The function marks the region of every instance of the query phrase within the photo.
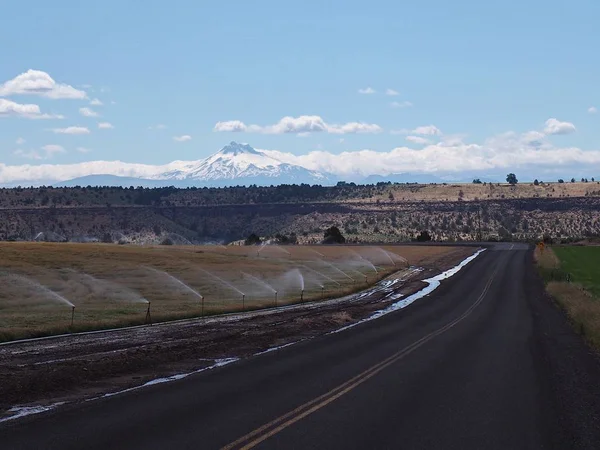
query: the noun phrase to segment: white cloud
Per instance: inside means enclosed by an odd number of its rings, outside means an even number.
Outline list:
[[[412,134],[423,135],[429,135],[431,136],[436,135],[441,135],[442,133],[439,128],[433,125],[428,125],[426,126],[420,126],[412,130],[411,131]]]
[[[599,111],[598,110],[596,107],[592,106],[590,107],[589,107],[587,111],[589,111],[587,112],[591,114],[595,114]]]
[[[426,126],[420,126],[413,129],[405,129],[391,130],[389,134],[396,135],[413,135],[436,136],[440,136],[443,134],[440,129],[433,125],[428,125]]]
[[[214,128],[214,131],[221,132],[243,132],[247,131],[247,126],[242,122],[238,120],[233,120],[229,121],[217,122]]]
[[[395,96],[399,95],[399,92],[393,89],[388,88],[385,93],[389,96]]]
[[[400,108],[411,107],[414,105],[409,101],[405,101],[399,102],[395,101],[390,103],[391,107],[396,108]]]
[[[468,143],[458,138],[429,145],[419,149],[400,147],[384,152],[369,150],[349,151],[336,154],[323,151],[315,151],[302,155],[270,150],[263,151],[268,155],[286,163],[297,164],[312,170],[332,173],[341,176],[366,176],[374,174],[386,174],[406,172],[415,173],[457,173],[467,171],[480,171],[532,169],[539,173],[546,171],[553,171],[559,168],[589,167],[600,164],[600,151],[585,151],[578,148],[556,148],[545,137],[536,142],[534,132],[520,134],[509,132],[486,140],[482,144]]]
[[[463,172],[490,173],[494,171],[503,175],[509,172],[522,173],[526,171],[538,177],[558,177],[555,172],[572,173],[590,172],[588,176],[598,176],[590,173],[600,165],[600,150],[584,150],[572,147],[555,147],[546,135],[536,130],[524,133],[507,132],[487,139],[481,143],[471,143],[458,136],[453,136],[417,149],[403,146],[386,151],[378,151],[367,149],[337,153],[317,150],[301,155],[273,150],[262,150],[262,152],[283,162],[300,165],[309,169],[332,173],[341,177],[366,176],[374,174],[409,173],[459,174]],[[93,161],[78,164],[56,165],[23,165],[9,166],[0,162],[0,183],[47,181],[60,181],[93,174],[109,174],[128,177],[155,178],[164,173],[185,168],[190,162],[178,161],[162,166],[126,163],[118,161]],[[46,153],[18,150],[16,154],[34,159],[43,159]]]
[[[371,95],[369,94],[375,94],[376,92],[373,88],[369,87],[366,88],[357,90],[359,94]]]
[[[90,161],[74,164],[45,164],[7,165],[0,162],[0,183],[26,182],[45,181],[62,181],[88,175],[95,175],[110,174],[118,176],[129,177],[152,178],[162,173],[183,169],[188,162],[179,161],[160,166],[141,164],[135,164],[118,161]],[[43,159],[43,155],[38,153],[37,156],[29,159]]]
[[[89,134],[90,130],[86,127],[74,126],[69,126],[71,127],[61,128],[57,128],[51,129],[51,131],[57,134],[63,134],[76,135]]]
[[[76,150],[80,153],[90,153],[92,150],[88,148],[82,147],[77,147]]]
[[[98,117],[99,115],[98,113],[87,107],[83,107],[79,109],[79,113],[83,116],[88,117]]]
[[[267,134],[301,134],[317,132],[324,132],[332,134],[365,133],[378,133],[384,130],[378,125],[359,122],[351,122],[343,124],[330,124],[326,122],[319,116],[305,116],[294,117],[288,116],[283,118],[274,125],[261,126],[257,125],[248,125],[238,120],[219,122],[214,126],[214,131],[223,132],[253,132]]]
[[[28,159],[37,160],[43,159],[43,157],[40,153],[40,152],[33,150],[28,150],[18,149],[13,152],[13,153],[16,157],[17,156]]]
[[[419,136],[406,136],[405,139],[410,142],[421,145],[428,144],[431,142],[427,139]]]
[[[111,123],[107,122],[99,122],[98,124],[98,128],[101,129],[113,129],[114,127]]]
[[[173,139],[174,141],[179,142],[184,142],[189,141],[193,138],[189,135],[182,135],[180,136],[174,136]]]
[[[42,114],[40,108],[37,104],[21,104],[5,99],[0,98],[0,118],[5,117],[16,117],[30,119],[61,119],[65,117],[61,115]]]
[[[24,138],[20,137],[15,141],[17,145],[21,145],[25,143],[27,141]]]
[[[545,123],[544,133],[548,135],[561,135],[574,133],[576,131],[576,127],[572,123],[568,122],[562,122],[554,118],[549,118]]]
[[[12,153],[18,156],[28,159],[36,160],[40,160],[52,158],[55,154],[60,153],[65,153],[66,151],[62,146],[54,144],[49,144],[41,147],[42,152],[35,150],[27,150],[17,149]]]
[[[30,69],[26,72],[19,75],[12,79],[0,84],[0,96],[21,95],[37,95],[53,99],[83,99],[87,98],[87,94],[83,91],[66,84],[58,83],[48,74],[42,71]]]
[[[103,102],[97,98],[95,98],[90,101],[90,105],[95,106],[102,106],[103,104]]]
[[[54,144],[49,144],[42,147],[42,151],[43,149],[49,157],[50,156],[56,153],[63,153],[66,151],[62,146]]]

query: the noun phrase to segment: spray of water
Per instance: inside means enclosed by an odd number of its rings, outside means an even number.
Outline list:
[[[140,303],[147,304],[150,302],[148,300],[137,293],[128,288],[122,286],[116,283],[111,282],[104,280],[102,280],[85,273],[80,273],[75,271],[71,269],[67,269],[70,271],[76,273],[87,280],[93,284],[106,285],[108,288],[117,287],[119,291],[127,295],[127,301],[135,303]]]
[[[62,303],[67,305],[72,308],[76,306],[64,297],[47,287],[41,284],[26,277],[14,274],[9,277],[11,277],[20,281],[28,285],[45,294],[49,297]]]
[[[269,284],[263,280],[262,280],[247,273],[243,272],[241,272],[244,276],[248,278],[257,284],[262,286],[266,288],[272,292],[273,293],[277,293],[277,291]]]
[[[361,277],[361,278],[365,276],[365,274],[356,269],[355,269],[351,267],[349,267],[349,271],[350,270]]]
[[[165,276],[171,280],[171,281],[180,286],[186,291],[194,295],[200,299],[203,299],[203,296],[198,292],[192,288],[182,281],[170,274],[166,272],[155,269],[150,267],[145,267],[148,269],[155,272],[156,273],[161,274]]]
[[[377,269],[373,263],[354,250],[353,249],[349,249],[349,251],[356,255],[362,261],[371,268],[377,273],[378,273]]]
[[[296,275],[298,283],[299,283],[301,291],[304,291],[305,288],[304,277],[300,270],[296,268],[297,269],[292,269],[289,273]]]
[[[323,258],[327,257],[325,255],[320,252],[316,251],[317,250],[310,248],[312,249],[308,249],[318,255],[319,257]]]
[[[394,261],[395,260],[407,265],[408,267],[408,260],[405,258],[393,252],[392,252],[385,250],[384,250],[389,257]]]
[[[269,245],[269,248],[283,252],[289,256],[291,256],[291,253],[287,250],[279,246],[275,245]],[[260,247],[257,253],[259,255],[267,246],[267,244],[263,243]]]
[[[195,267],[199,270],[222,283],[224,285],[232,289],[240,294],[240,295],[245,296],[245,294],[240,290],[230,283],[221,278],[214,274],[200,267]]]
[[[322,260],[320,260],[320,262],[330,267],[336,271],[341,274],[345,277],[353,281],[354,282],[355,280],[343,271],[332,264],[326,261]]]
[[[389,259],[393,266],[397,265],[396,264],[395,262],[387,251],[379,247],[377,247],[377,251],[378,250],[381,252]]]
[[[338,286],[342,285],[340,283],[324,274],[313,269],[303,264],[300,266],[314,273],[318,276],[326,279],[338,285]],[[319,287],[323,287],[322,285]]]

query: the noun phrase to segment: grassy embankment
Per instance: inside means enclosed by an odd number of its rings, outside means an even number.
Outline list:
[[[596,348],[600,350],[600,246],[560,246],[546,249],[541,253],[537,248],[535,255],[540,272],[546,282],[547,290],[565,310],[577,331],[581,334]]]

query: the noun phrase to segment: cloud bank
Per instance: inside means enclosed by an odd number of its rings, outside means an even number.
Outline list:
[[[304,115],[297,117],[287,116],[279,120],[276,124],[264,126],[256,125],[247,125],[243,122],[238,120],[219,122],[214,126],[214,131],[219,132],[241,132],[271,134],[286,134],[317,133],[321,132],[333,134],[368,133],[379,133],[384,130],[378,125],[361,122],[350,122],[343,124],[333,124],[327,123],[324,119],[319,116],[313,115]]]
[[[539,131],[531,131],[524,133],[507,132],[487,139],[481,143],[472,143],[455,136],[443,136],[436,126],[416,127],[421,135],[412,134],[403,138],[422,147],[416,148],[400,146],[387,151],[379,151],[368,149],[338,153],[324,150],[318,150],[299,155],[276,150],[259,150],[265,154],[286,163],[299,165],[309,169],[333,174],[341,178],[362,177],[375,174],[386,175],[395,173],[430,174],[460,177],[463,173],[524,172],[532,173],[538,178],[551,179],[571,173],[575,176],[599,176],[592,172],[600,166],[600,150],[585,151],[575,147],[558,147],[553,144],[550,137]],[[56,165],[13,165],[0,164],[0,183],[48,181],[62,181],[86,175],[99,174],[146,178],[155,178],[161,174],[173,170],[181,169],[196,162],[177,161],[161,166],[125,163],[118,161],[93,161],[78,164]],[[39,152],[32,154],[22,151],[20,156],[41,159],[48,156]],[[431,143],[432,136],[441,136],[439,142]]]

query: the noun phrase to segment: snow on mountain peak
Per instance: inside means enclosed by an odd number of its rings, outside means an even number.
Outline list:
[[[174,180],[186,180],[191,182],[214,183],[224,183],[228,180],[232,182],[240,180],[262,184],[269,182],[291,183],[310,182],[314,183],[321,182],[328,178],[324,175],[293,164],[288,164],[273,157],[264,152],[253,148],[247,144],[241,144],[233,141],[217,152],[202,160],[190,163],[178,169],[153,177],[153,179]]]
[[[252,154],[260,154],[248,144],[241,144],[233,141],[226,146],[221,149],[218,153],[223,154],[235,155],[247,153]]]

